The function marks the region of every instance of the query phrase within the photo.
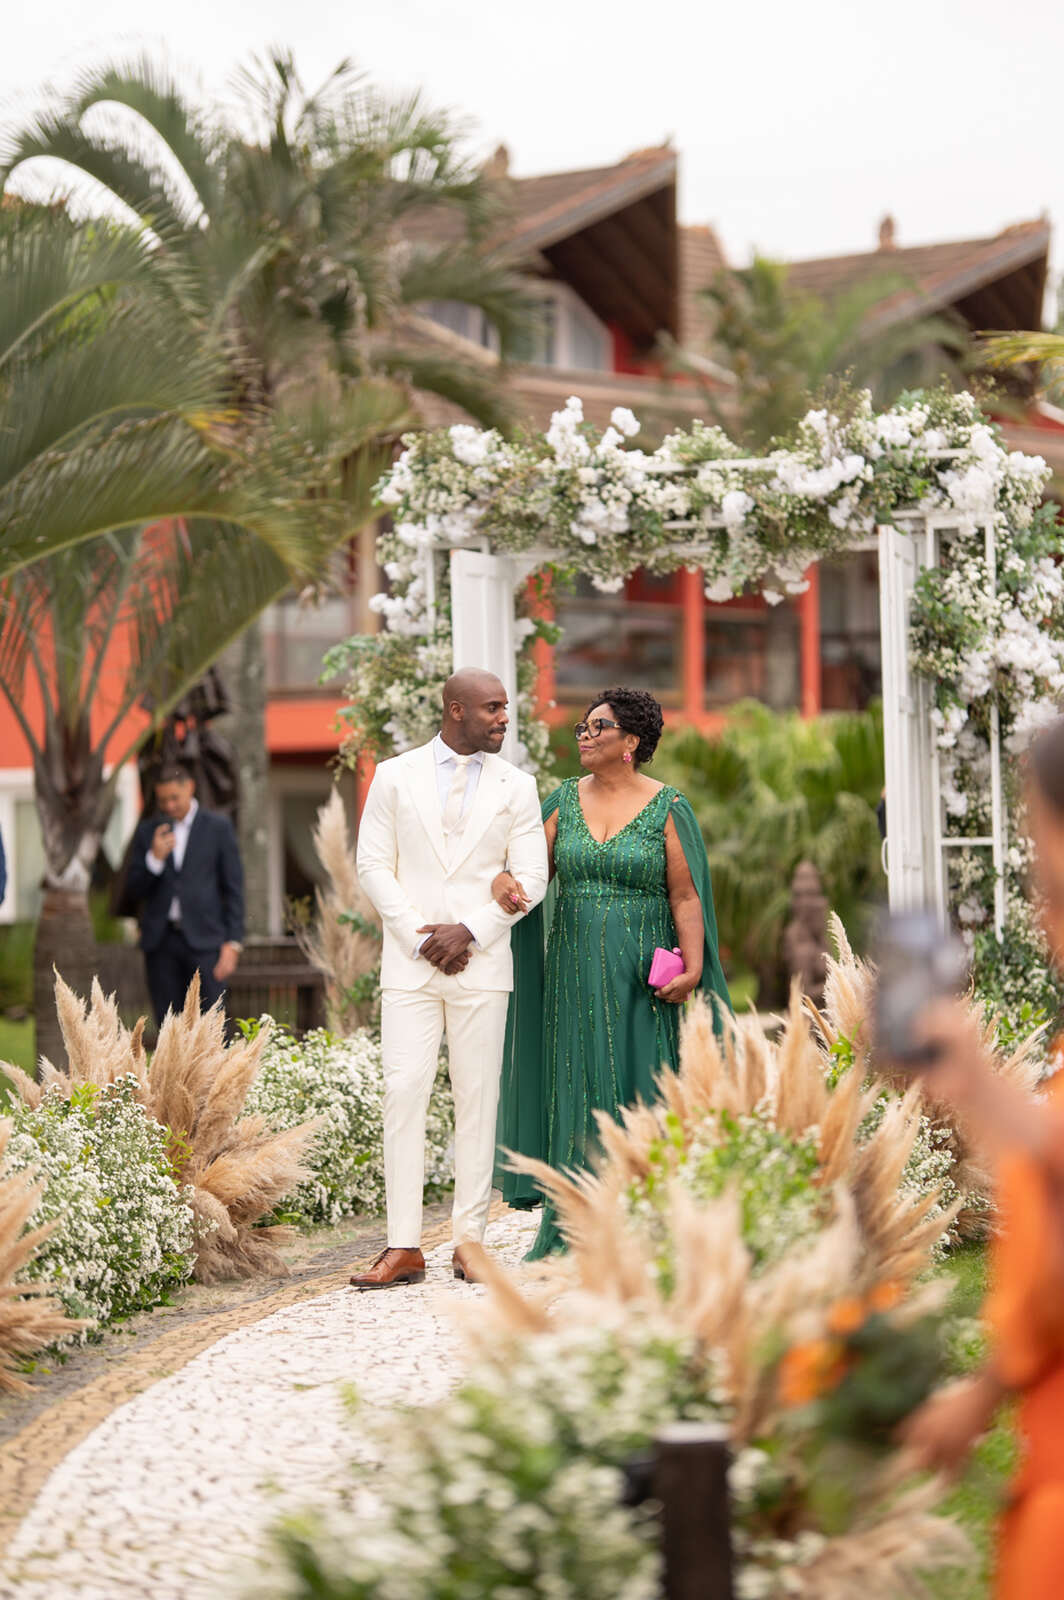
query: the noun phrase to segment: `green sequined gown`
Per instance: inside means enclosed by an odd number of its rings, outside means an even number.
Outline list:
[[[570,779],[558,791],[554,859],[556,892],[543,966],[541,1043],[545,1158],[553,1168],[585,1167],[595,1144],[594,1110],[605,1110],[617,1118],[623,1106],[656,1099],[656,1081],[662,1066],[677,1067],[680,1007],[657,999],[646,982],[654,948],[672,948],[678,943],[666,886],[665,826],[671,811],[685,822],[684,838],[698,827],[686,801],[668,786],[659,790],[632,821],[604,843],[594,839],[584,817],[576,779]],[[563,1246],[549,1201],[529,1259],[535,1259]],[[715,923],[704,956],[707,987],[729,1004],[716,950]],[[698,835],[702,864],[706,858]],[[543,809],[549,814],[554,796]]]

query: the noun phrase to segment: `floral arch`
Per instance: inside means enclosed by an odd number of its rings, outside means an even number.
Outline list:
[[[435,726],[442,682],[455,665],[477,662],[497,671],[517,701],[518,720],[509,758],[537,774],[546,763],[546,728],[534,717],[529,641],[545,624],[518,612],[529,573],[548,566],[585,573],[600,590],[615,591],[638,566],[660,574],[682,567],[699,569],[709,598],[722,600],[757,586],[771,604],[803,590],[811,562],[873,540],[879,549],[891,905],[935,903],[971,930],[991,927],[998,938],[1023,912],[1024,839],[1007,821],[1016,800],[1013,757],[1064,702],[1064,578],[1058,562],[1064,544],[1055,506],[1042,504],[1049,473],[1043,459],[1008,451],[970,393],[911,394],[879,414],[863,393],[844,411],[811,410],[789,446],[750,459],[719,429],[696,421],[649,453],[630,445],[640,426],[631,412],[618,408],[604,433],[587,424],[576,397],[554,415],[548,432],[511,441],[467,425],[407,436],[403,453],[379,484],[378,500],[394,517],[378,548],[390,589],[371,602],[385,620],[381,634],[351,639],[330,654],[325,671],[349,676],[346,752],[381,757],[422,741]]]

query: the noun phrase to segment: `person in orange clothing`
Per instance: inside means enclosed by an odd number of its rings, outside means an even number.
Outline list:
[[[993,1352],[981,1372],[934,1395],[908,1423],[902,1436],[920,1466],[956,1471],[1007,1395],[1017,1395],[1023,1456],[999,1530],[995,1594],[998,1600],[1060,1600],[1064,1593],[1064,1071],[1050,1081],[1045,1101],[1039,1102],[993,1073],[972,1018],[953,1002],[943,1002],[927,1012],[919,1031],[938,1047],[938,1059],[926,1071],[935,1099],[954,1105],[995,1166],[998,1220],[991,1261],[991,1286],[984,1309]],[[1029,828],[1035,844],[1035,874],[1043,926],[1055,967],[1064,974],[1064,717],[1039,736],[1030,755],[1028,793]],[[1059,1070],[1064,1053],[1058,1042],[1052,1057]]]

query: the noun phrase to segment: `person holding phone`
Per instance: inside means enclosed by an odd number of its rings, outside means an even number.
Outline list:
[[[162,769],[155,784],[156,815],[140,822],[131,851],[128,879],[129,896],[140,904],[139,919],[147,980],[157,1021],[160,1025],[168,1010],[181,1011],[194,973],[200,972],[201,1008],[207,1009],[223,996],[242,949],[244,917],[243,872],[235,833],[229,818],[198,806],[192,774],[176,764]]]
[[[996,1600],[1057,1600],[1064,1591],[1064,1079],[1060,1039],[1050,1055],[1055,1072],[1044,1100],[1036,1100],[992,1070],[975,1018],[955,1001],[939,1000],[928,1007],[916,1024],[927,1092],[938,1105],[952,1105],[995,1166],[998,1215],[993,1247],[991,1285],[984,1310],[993,1352],[981,1371],[935,1395],[907,1424],[903,1437],[919,1466],[956,1472],[1004,1399],[1016,1396],[1024,1451],[999,1530]],[[1035,845],[1035,884],[1042,922],[1053,964],[1064,975],[1064,722],[1062,718],[1045,730],[1031,750],[1028,772],[1028,828]]]

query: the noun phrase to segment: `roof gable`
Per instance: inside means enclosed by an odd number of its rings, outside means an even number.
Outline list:
[[[882,248],[870,252],[793,262],[788,266],[789,281],[796,287],[829,299],[849,288],[882,275],[905,280],[905,284],[887,296],[870,319],[880,327],[955,306],[973,328],[1019,328],[1040,326],[1050,237],[1049,223],[1043,218],[1010,226],[993,237],[904,248]]]

